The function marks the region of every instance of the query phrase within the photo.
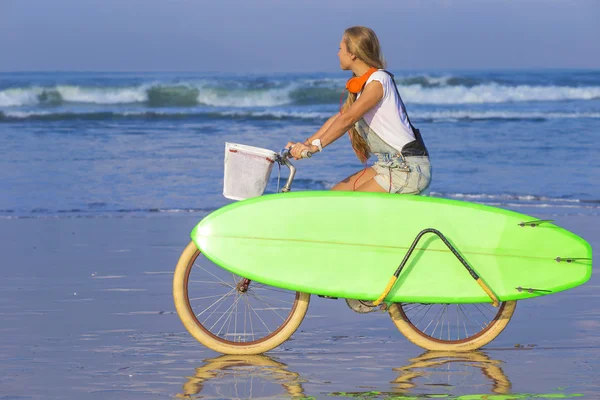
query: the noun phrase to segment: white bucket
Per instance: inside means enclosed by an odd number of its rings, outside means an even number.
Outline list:
[[[227,198],[235,200],[241,200],[262,195],[266,189],[273,165],[276,159],[277,153],[271,150],[250,146],[232,143],[226,143],[225,150],[224,181],[223,195]]]

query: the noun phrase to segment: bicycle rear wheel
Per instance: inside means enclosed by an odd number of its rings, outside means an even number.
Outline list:
[[[469,351],[478,349],[491,342],[504,330],[513,314],[516,306],[516,301],[507,301],[501,303],[497,309],[487,303],[473,304],[432,304],[410,303],[396,303],[390,306],[389,313],[396,327],[413,343],[427,350],[442,351]]]
[[[176,309],[181,320],[191,335],[208,348],[224,354],[260,354],[276,347],[288,339],[298,328],[308,309],[310,294],[291,291],[248,280],[225,270],[213,263],[203,256],[194,243],[190,242],[183,252],[176,267],[173,282],[173,292]]]

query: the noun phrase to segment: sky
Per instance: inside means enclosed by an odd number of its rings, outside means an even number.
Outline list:
[[[600,0],[305,0],[23,0],[0,0],[0,71],[179,71],[245,73],[303,72],[334,72],[339,70],[337,52],[343,31],[351,25],[369,26],[377,33],[390,70],[554,68],[579,68],[600,69]]]

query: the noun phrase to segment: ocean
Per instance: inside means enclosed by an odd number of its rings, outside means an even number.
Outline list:
[[[292,339],[262,356],[222,356],[201,345],[186,331],[175,310],[173,300],[173,271],[194,225],[209,212],[233,201],[222,197],[225,142],[232,142],[279,151],[289,140],[305,140],[337,109],[347,73],[269,75],[173,73],[0,73],[0,252],[3,262],[0,271],[0,399],[114,399],[211,398],[414,399],[599,398],[600,342],[600,278],[596,271],[586,284],[563,292],[519,302],[514,317],[500,336],[478,352],[425,352],[401,335],[385,311],[357,315],[342,301],[312,296],[309,312]],[[590,242],[597,260],[600,236],[600,71],[393,71],[413,123],[422,131],[434,168],[430,195],[488,204],[550,220]],[[325,190],[363,167],[353,154],[347,136],[310,158],[294,162],[298,170],[293,190]],[[275,166],[266,192],[273,193],[288,174]]]
[[[227,141],[279,151],[289,141],[302,141],[316,131],[325,120],[339,109],[340,98],[348,73],[276,74],[269,75],[180,73],[22,72],[0,74],[0,218],[139,216],[195,212],[199,217],[232,201],[222,197],[224,148]],[[430,195],[482,203],[539,216],[600,215],[600,71],[571,70],[450,71],[392,71],[412,121],[421,131],[431,155],[433,177]],[[349,175],[363,168],[352,152],[347,135],[312,158],[295,162],[298,169],[294,190],[326,190]],[[287,178],[287,170],[274,168],[266,193],[277,191],[278,177]]]

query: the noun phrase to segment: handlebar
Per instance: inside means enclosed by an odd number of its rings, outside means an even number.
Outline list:
[[[290,148],[286,148],[281,151],[280,153],[280,157],[284,157],[289,158],[291,155],[290,150],[291,152],[291,146]],[[301,152],[301,158],[308,158],[312,157],[313,153],[307,150],[305,150]]]
[[[291,155],[290,148],[284,148],[280,153],[277,161],[281,164],[286,165],[290,170],[290,174],[286,183],[283,187],[281,191],[284,193],[289,192],[291,189],[292,182],[295,176],[296,169],[289,159]],[[312,152],[305,150],[301,154],[302,158],[309,158],[312,156]]]
[[[308,158],[312,157],[312,154],[314,153],[307,151],[309,150],[305,150],[301,152],[302,159],[303,158]]]

